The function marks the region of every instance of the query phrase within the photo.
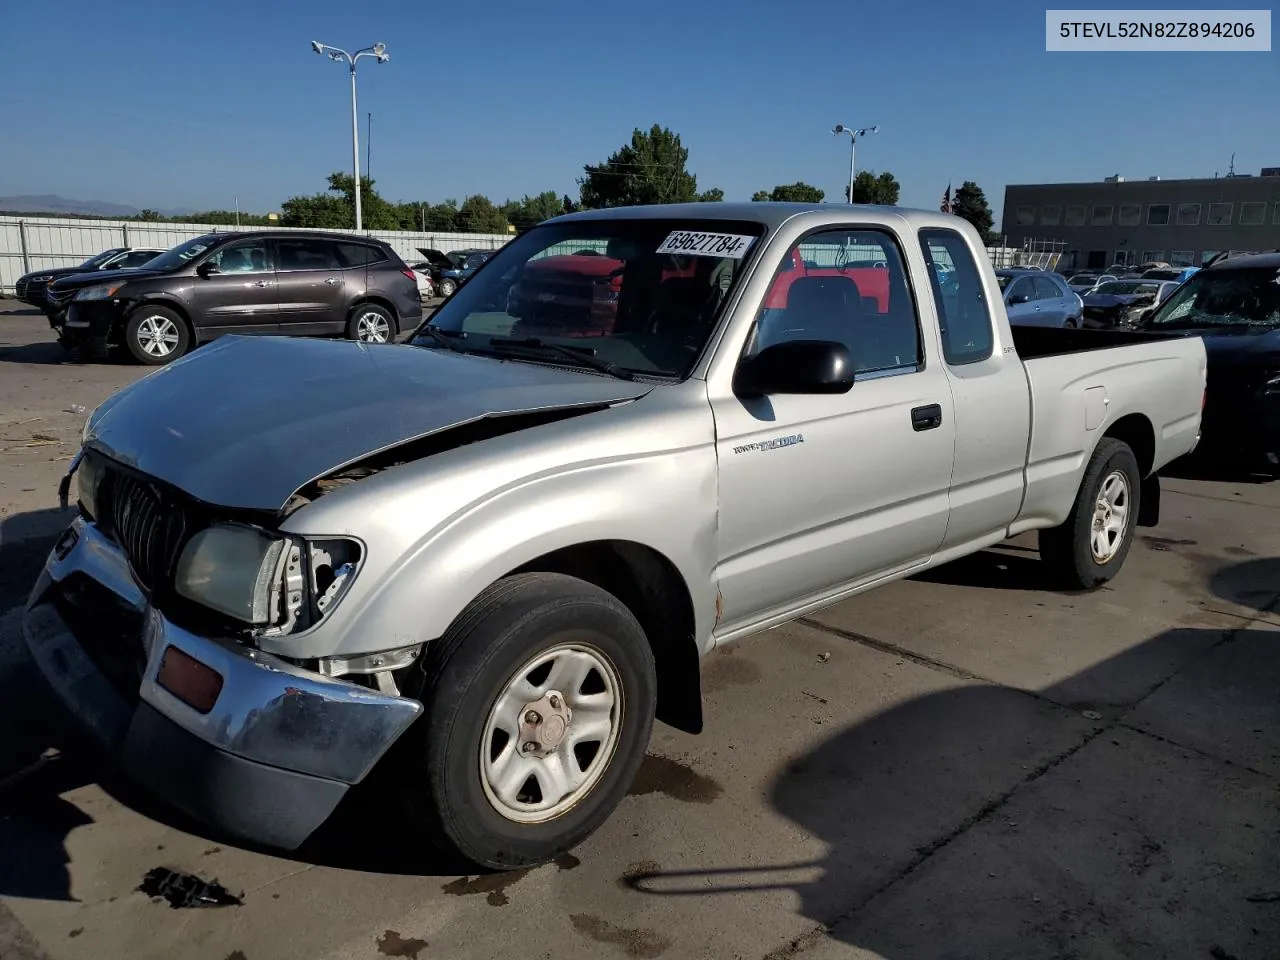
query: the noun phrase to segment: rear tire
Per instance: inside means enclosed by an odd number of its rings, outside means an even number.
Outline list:
[[[348,339],[369,343],[394,343],[396,336],[396,324],[394,319],[385,308],[371,303],[362,303],[353,308],[348,321],[346,335]]]
[[[444,279],[439,286],[439,293],[442,298],[447,298],[453,294],[457,288],[456,282],[451,279]]]
[[[1042,559],[1065,588],[1092,590],[1108,582],[1120,571],[1131,546],[1141,504],[1141,475],[1134,453],[1126,443],[1110,438],[1103,438],[1098,444],[1086,469],[1070,514],[1060,526],[1039,531],[1039,549]]]
[[[424,702],[424,713],[399,746],[393,775],[409,811],[408,821],[435,847],[485,868],[510,869],[545,863],[583,841],[609,817],[630,787],[650,740],[656,700],[656,670],[648,639],[630,611],[613,595],[585,581],[559,574],[532,573],[509,576],[484,590],[429,650],[404,692]]]
[[[150,304],[143,304],[131,313],[124,327],[124,344],[134,360],[145,365],[159,366],[172,362],[187,353],[191,345],[191,335],[184,319],[173,310]]]

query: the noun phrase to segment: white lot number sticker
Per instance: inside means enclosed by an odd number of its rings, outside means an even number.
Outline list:
[[[673,231],[656,250],[657,254],[678,254],[715,257],[733,259],[743,259],[755,238],[751,236],[693,231]]]

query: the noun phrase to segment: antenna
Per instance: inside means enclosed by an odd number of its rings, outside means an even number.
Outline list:
[[[1234,151],[1231,155],[1229,170],[1227,176],[1230,177],[1234,177],[1234,158],[1235,154]]]

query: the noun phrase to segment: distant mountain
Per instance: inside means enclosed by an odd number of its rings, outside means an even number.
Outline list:
[[[139,213],[141,208],[95,200],[68,199],[57,195],[21,195],[23,196],[0,197],[0,211],[15,213],[43,213],[47,214],[84,215],[112,218],[129,218]],[[166,216],[179,216],[197,213],[195,208],[174,208],[157,211]]]

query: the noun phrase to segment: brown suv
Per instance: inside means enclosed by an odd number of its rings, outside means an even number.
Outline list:
[[[96,353],[110,346],[124,346],[137,361],[151,365],[165,364],[183,355],[196,344],[226,334],[339,335],[366,342],[387,342],[420,323],[421,309],[415,276],[393,249],[382,241],[353,235],[291,231],[211,233],[177,245],[139,270],[107,271],[69,277],[50,285],[50,299],[66,307],[59,334],[63,344],[86,345]]]

